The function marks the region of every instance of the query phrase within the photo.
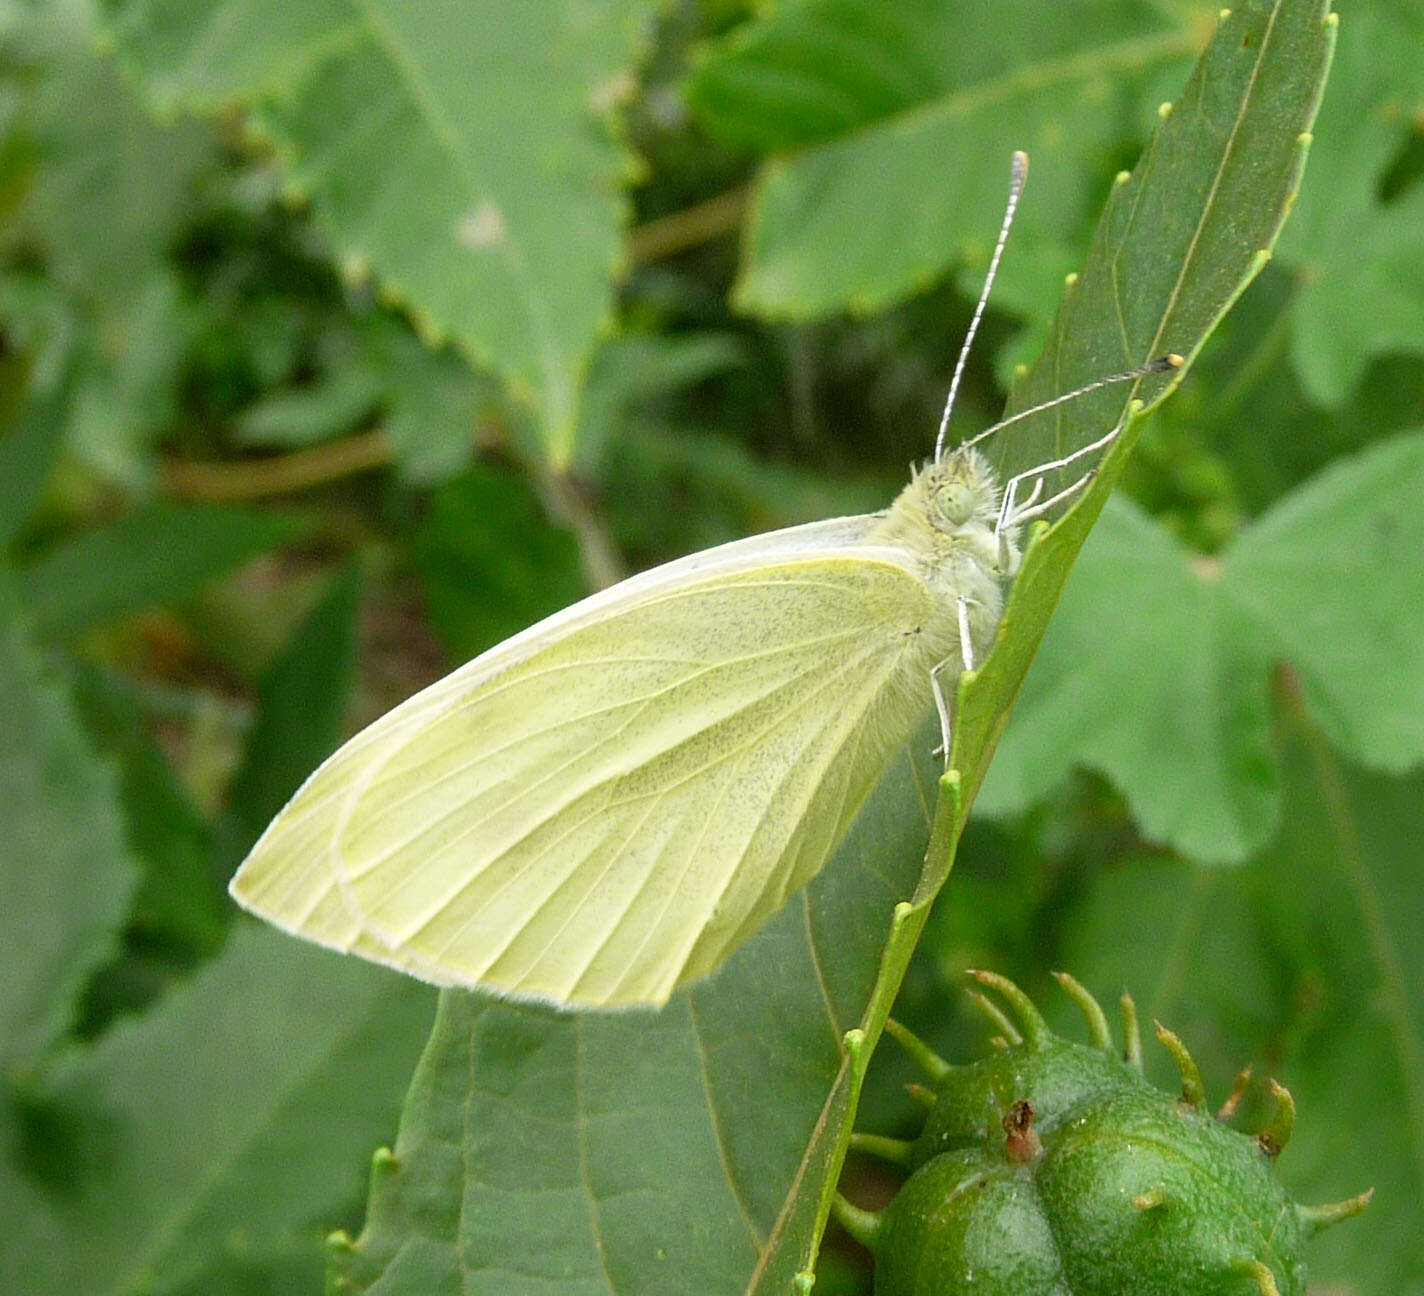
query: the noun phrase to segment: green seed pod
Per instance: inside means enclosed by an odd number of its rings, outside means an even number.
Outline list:
[[[990,973],[970,974],[1008,1003],[1012,1017],[981,993],[976,996],[1002,1031],[994,1055],[962,1066],[950,1066],[898,1024],[888,1028],[929,1074],[933,1088],[916,1087],[931,1104],[921,1137],[908,1143],[857,1134],[852,1146],[893,1158],[912,1172],[893,1202],[879,1216],[837,1200],[837,1215],[875,1256],[877,1296],[1253,1296],[1305,1296],[1304,1244],[1311,1234],[1364,1208],[1370,1194],[1323,1208],[1303,1208],[1291,1200],[1273,1174],[1274,1160],[1290,1138],[1295,1108],[1287,1091],[1273,1084],[1276,1113],[1255,1137],[1226,1127],[1250,1079],[1246,1072],[1218,1114],[1208,1113],[1200,1073],[1180,1039],[1159,1025],[1158,1034],[1183,1075],[1181,1095],[1163,1094],[1142,1077],[1135,1009],[1124,995],[1124,1052],[1115,1053],[1103,1010],[1082,986],[1064,974],[1058,978],[1088,1017],[1092,1046],[1074,1043],[1052,1034],[1031,1002],[1014,983]]]

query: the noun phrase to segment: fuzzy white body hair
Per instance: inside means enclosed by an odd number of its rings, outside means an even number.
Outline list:
[[[1005,582],[1016,573],[1019,560],[1017,527],[1006,527],[1002,547],[995,528],[1002,495],[993,468],[976,449],[960,449],[913,472],[911,480],[868,537],[871,542],[900,546],[915,557],[922,577],[956,618],[958,598],[968,598],[968,618],[975,661],[983,661],[994,639],[1002,613]],[[940,502],[946,489],[960,488],[967,499],[968,515],[960,522],[946,516]],[[964,666],[955,633],[956,653]]]

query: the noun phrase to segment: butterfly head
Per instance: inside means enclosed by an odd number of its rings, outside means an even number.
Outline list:
[[[963,447],[928,465],[919,476],[927,519],[936,530],[950,534],[958,533],[968,527],[981,527],[994,521],[999,503],[999,491],[995,473],[985,458],[976,449]]]
[[[998,549],[995,530],[1001,492],[994,469],[975,448],[961,447],[919,469],[872,533],[875,541],[902,545],[922,555],[932,566],[939,566],[957,554],[983,555],[987,564]]]

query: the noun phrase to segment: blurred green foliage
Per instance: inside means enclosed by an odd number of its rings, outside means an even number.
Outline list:
[[[993,421],[1016,363],[1033,359],[1118,168],[1130,165],[1217,23],[1217,3],[852,0],[301,4],[255,0],[0,0],[0,1053],[0,1277],[7,1292],[315,1292],[325,1232],[359,1228],[369,1155],[391,1141],[435,1003],[424,986],[237,921],[222,886],[268,817],[341,737],[453,665],[618,573],[756,530],[883,505],[928,446],[991,243],[1011,147],[1032,153],[1030,186],[955,422],[966,432]],[[1072,578],[895,1011],[952,1057],[980,1046],[954,979],[976,963],[1012,973],[1042,998],[1047,969],[1064,964],[1104,996],[1126,985],[1191,1043],[1217,1093],[1247,1060],[1295,1090],[1302,1122],[1280,1171],[1307,1200],[1378,1187],[1370,1214],[1318,1243],[1320,1289],[1377,1296],[1424,1293],[1424,786],[1424,587],[1424,7],[1415,0],[1342,0],[1338,53],[1301,197],[1274,258],[1143,433],[1125,481]],[[580,1180],[574,1125],[533,1132],[500,1100],[568,1067],[530,1028],[493,1041],[470,1101],[514,1168],[537,1146],[565,1168],[571,1220],[627,1184]],[[708,1029],[732,1144],[785,1143],[740,1059],[781,1031],[787,1079],[821,1039],[751,983]],[[710,1193],[679,1211],[687,1257],[743,1230],[736,1193]],[[890,1049],[877,1058],[860,1123],[885,1132],[914,1117]],[[856,830],[867,858],[922,848],[925,827],[908,800]],[[559,1269],[505,1256],[467,1291],[518,1292]],[[443,1073],[418,1072],[404,1135],[438,1144],[450,1131],[418,1126]],[[826,1289],[866,1290],[859,1258],[837,1249],[822,1268]],[[699,1058],[641,1056],[646,1093]],[[671,1290],[719,1291],[717,1275],[681,1271]],[[614,1061],[592,1073],[617,1090],[616,1026],[597,1041]],[[853,1190],[875,1192],[874,1169],[852,1163]]]

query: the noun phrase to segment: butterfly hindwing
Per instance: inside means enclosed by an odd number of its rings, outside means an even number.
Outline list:
[[[625,583],[464,667],[363,731],[318,770],[273,824],[233,882],[242,903],[293,931],[436,981],[567,1003],[659,1003],[678,985],[709,970],[825,863],[893,749],[902,743],[928,702],[925,674],[939,650],[922,631],[934,616],[934,596],[916,574],[883,550],[852,546],[797,552],[796,547]]]

